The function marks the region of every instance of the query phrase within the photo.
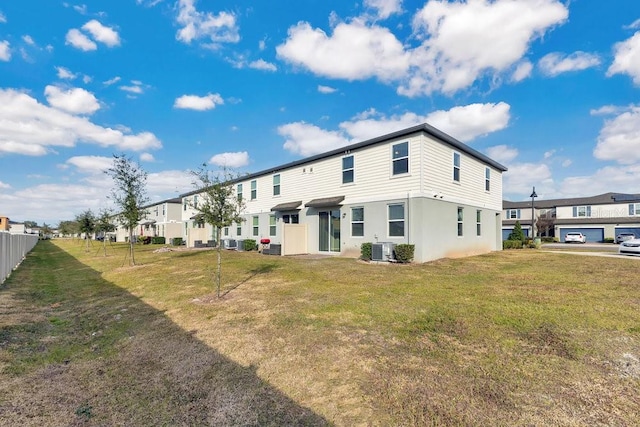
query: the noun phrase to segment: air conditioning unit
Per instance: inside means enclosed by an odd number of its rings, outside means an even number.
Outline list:
[[[390,259],[394,259],[393,251],[394,251],[395,244],[390,242],[382,242],[378,243],[372,243],[372,261],[389,261]]]
[[[236,243],[236,250],[239,251],[244,251],[244,240],[237,240]]]
[[[237,249],[237,244],[236,240],[232,239],[227,239],[223,240],[223,245],[224,249]]]

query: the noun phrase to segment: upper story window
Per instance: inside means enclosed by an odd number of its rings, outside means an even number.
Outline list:
[[[591,217],[591,206],[574,206],[573,209],[573,217],[579,218],[582,217]]]
[[[158,216],[159,208],[157,207],[155,207],[154,211],[154,215],[157,217]]]
[[[351,209],[351,237],[364,237],[364,207],[356,207]]]
[[[506,212],[506,218],[509,219],[520,219],[521,217],[521,213],[520,209],[508,209]]]
[[[162,209],[162,215],[165,216],[166,214],[166,206],[167,205],[163,204]]]
[[[241,184],[237,184],[237,187],[236,192],[238,201],[241,201],[243,198],[243,184],[239,183]]]
[[[183,211],[186,211],[188,206],[188,201],[185,197],[185,199],[183,199]]]
[[[350,155],[342,158],[342,184],[354,183],[354,156]]]
[[[409,153],[408,142],[401,143],[392,145],[392,174],[395,175],[404,174],[409,172]]]
[[[393,204],[388,206],[388,232],[390,237],[403,237],[404,233],[405,223],[404,204]]]
[[[460,153],[454,152],[453,155],[453,180],[456,182],[460,182],[461,157]]]
[[[196,210],[198,206],[198,195],[194,195],[193,200],[193,206]]]
[[[487,167],[486,169],[485,167],[485,191],[490,191],[491,172],[491,169]]]
[[[273,176],[273,195],[276,196],[280,195],[280,174],[277,174]]]
[[[632,216],[636,216],[640,215],[640,203],[632,203],[630,204],[629,205],[629,215]]]
[[[251,184],[251,200],[255,200],[257,197],[257,182],[256,180],[252,180],[250,186]]]

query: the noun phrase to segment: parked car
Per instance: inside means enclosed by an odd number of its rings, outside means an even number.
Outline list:
[[[636,238],[635,234],[630,232],[620,232],[616,237],[616,238],[615,242],[618,244],[623,242],[624,241],[634,239]]]
[[[574,242],[579,243],[586,243],[586,236],[583,234],[579,232],[567,232],[565,236],[564,242],[566,243],[570,243]]]
[[[618,249],[619,254],[636,254],[640,255],[640,239],[634,238],[635,239],[624,240],[619,246],[619,251]]]

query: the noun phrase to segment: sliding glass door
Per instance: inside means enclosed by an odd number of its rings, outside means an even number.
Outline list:
[[[319,212],[319,251],[324,252],[340,252],[340,210],[331,210],[329,211],[323,211]]]

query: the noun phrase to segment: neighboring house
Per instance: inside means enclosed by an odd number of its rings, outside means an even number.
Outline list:
[[[10,229],[10,225],[9,218],[7,217],[1,217],[0,215],[0,231],[3,231],[8,232]]]
[[[146,215],[144,219],[140,221],[133,234],[135,236],[165,237],[168,244],[171,238],[182,237],[181,198],[174,198],[165,200],[144,206],[142,209],[146,210]],[[129,234],[126,228],[118,224],[117,228],[115,232],[116,237],[116,241],[121,242],[127,241]]]
[[[27,233],[27,230],[24,223],[15,222],[13,221],[9,221],[9,229],[10,233],[15,234],[23,234]]]
[[[546,235],[558,237],[562,242],[567,232],[580,232],[586,235],[588,242],[602,242],[606,238],[613,238],[621,232],[632,232],[640,238],[640,194],[605,193],[600,195],[588,197],[542,200],[534,200],[534,217],[536,221],[536,235],[545,235],[545,229],[549,229]],[[531,201],[515,202],[503,201],[503,239],[507,239],[517,219],[519,220],[526,234],[530,235],[532,213],[531,212]]]
[[[426,123],[400,131],[242,177],[233,182],[237,195],[245,201],[244,222],[223,229],[223,239],[269,239],[272,245],[279,245],[281,255],[305,253],[359,255],[361,244],[383,242],[415,244],[415,262],[423,262],[440,258],[473,255],[501,249],[502,174],[507,168]],[[189,247],[197,240],[204,242],[214,239],[214,232],[209,225],[198,222],[198,212],[194,207],[202,196],[195,191],[182,195],[184,236]]]

